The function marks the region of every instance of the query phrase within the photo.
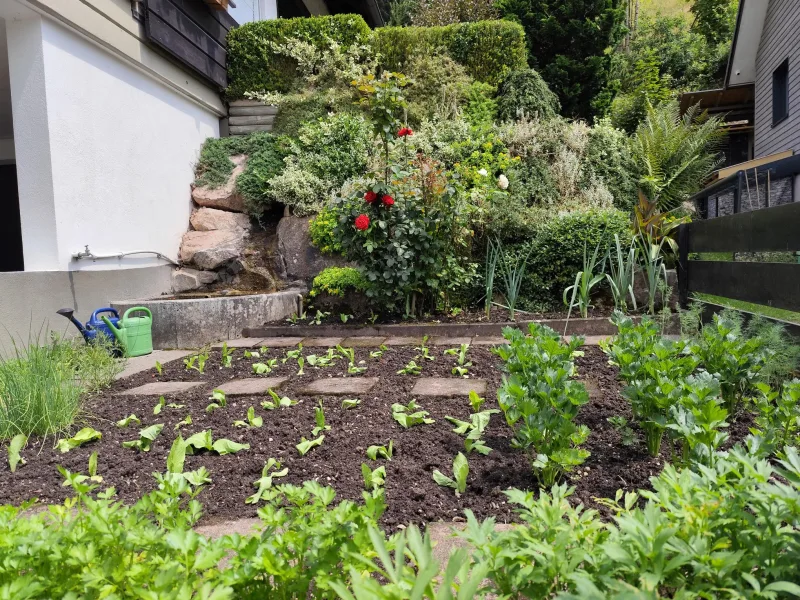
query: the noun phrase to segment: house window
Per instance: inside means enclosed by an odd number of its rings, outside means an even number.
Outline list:
[[[773,94],[772,98],[773,118],[773,127],[788,117],[789,108],[788,104],[789,95],[788,82],[789,64],[787,58],[773,73]]]

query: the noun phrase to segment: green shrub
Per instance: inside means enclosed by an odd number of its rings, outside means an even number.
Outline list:
[[[314,214],[321,209],[329,191],[329,186],[328,182],[303,169],[294,162],[290,160],[282,172],[268,180],[265,198],[268,203],[281,203],[291,208],[296,216],[306,216]]]
[[[295,158],[300,168],[329,183],[329,187],[340,187],[347,179],[363,173],[367,167],[367,159],[372,140],[372,127],[362,115],[335,114],[328,117],[306,123],[300,128],[295,149]]]
[[[273,137],[265,138],[257,149],[253,148],[249,154],[245,170],[236,180],[236,187],[244,200],[246,208],[250,214],[257,217],[262,214],[269,203],[274,197],[270,195],[271,188],[268,184],[273,178],[282,173],[285,167],[284,158],[286,154],[285,148]]]
[[[614,128],[607,119],[596,120],[595,125],[589,131],[589,136],[584,155],[583,186],[590,186],[593,180],[601,180],[613,197],[614,206],[625,211],[631,211],[637,200],[636,183],[638,178],[636,165],[631,154],[627,136],[622,130]]]
[[[563,303],[563,290],[574,282],[575,275],[583,266],[584,246],[592,249],[600,243],[602,252],[614,239],[614,234],[618,234],[625,245],[630,239],[630,219],[627,213],[614,209],[569,212],[557,215],[537,225],[532,240],[515,245],[516,251],[522,256],[530,251],[525,278],[520,295],[520,302],[523,309],[560,308]]]
[[[198,161],[195,167],[195,185],[214,188],[224,185],[227,181],[234,168],[234,164],[229,158],[238,155],[249,155],[266,145],[272,145],[273,137],[269,134],[258,132],[245,136],[234,136],[218,138],[209,138],[203,143]]]
[[[473,81],[467,91],[467,101],[464,110],[464,115],[467,121],[474,126],[491,126],[497,117],[497,102],[495,98],[496,89],[492,85],[477,81]]]
[[[33,339],[27,346],[15,345],[13,355],[4,360],[0,360],[0,439],[9,438],[21,433],[27,435],[48,435],[60,432],[68,428],[79,414],[82,394],[86,392],[93,392],[109,385],[122,367],[122,363],[111,357],[107,343],[88,346],[81,340],[66,340],[54,339],[49,345],[39,345],[39,339]]]
[[[313,298],[321,293],[326,293],[333,296],[343,297],[346,291],[363,291],[366,287],[366,283],[360,271],[352,267],[328,267],[322,271],[314,278],[310,294]]]
[[[246,92],[289,92],[296,81],[296,61],[275,51],[270,44],[279,44],[292,37],[321,45],[326,39],[331,39],[346,48],[355,45],[363,45],[369,42],[371,35],[370,29],[361,16],[352,14],[341,14],[330,16],[266,20],[247,23],[228,32],[227,40],[229,85],[225,93],[229,99],[242,98]]]
[[[551,91],[541,76],[534,69],[524,69],[510,72],[503,80],[498,87],[498,117],[502,120],[514,120],[521,114],[529,118],[549,119],[557,115],[560,109],[560,103],[557,96]]]
[[[282,96],[274,123],[273,134],[296,137],[304,124],[327,117],[331,113],[340,113],[359,114],[359,109],[353,102],[353,94],[334,89],[329,89],[322,91],[306,91]]]
[[[337,217],[335,212],[329,208],[325,207],[309,222],[309,232],[312,244],[319,249],[322,254],[329,255],[339,255],[343,252],[341,246],[337,241],[334,235],[334,230],[337,224]]]
[[[432,53],[443,48],[454,60],[464,66],[468,75],[477,80],[496,85],[512,70],[521,69],[527,67],[527,57],[524,31],[520,25],[507,21],[480,21],[472,23],[461,23],[438,27],[382,27],[375,30],[374,35],[375,51],[380,54],[380,64],[384,69],[403,72],[411,57],[418,53]]]
[[[414,83],[406,92],[406,98],[408,102],[408,123],[417,127],[424,119],[437,115],[451,115],[466,103],[472,80],[466,73],[465,68],[445,53],[416,53],[410,57],[404,73],[412,79]]]

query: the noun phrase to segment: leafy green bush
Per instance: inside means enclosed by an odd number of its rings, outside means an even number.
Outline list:
[[[353,103],[352,94],[333,89],[321,91],[304,91],[297,93],[287,94],[281,97],[278,110],[273,127],[273,134],[296,137],[305,123],[325,118],[331,113],[347,113],[354,114],[358,113],[358,109]]]
[[[588,140],[583,157],[583,186],[590,187],[593,181],[601,181],[613,197],[614,206],[624,211],[631,211],[636,202],[637,167],[630,151],[627,137],[623,131],[614,127],[605,119],[598,119],[588,133]]]
[[[431,53],[415,53],[409,59],[404,73],[415,82],[406,92],[408,104],[408,123],[417,127],[425,118],[430,118],[435,114],[444,114],[449,115],[457,112],[467,101],[473,79],[466,74],[466,69],[447,54],[435,52]]]
[[[361,16],[352,14],[340,14],[331,16],[265,20],[247,23],[230,31],[227,36],[228,68],[229,85],[225,93],[229,99],[241,98],[248,92],[289,92],[296,81],[296,61],[276,51],[273,44],[280,44],[293,37],[315,44],[322,44],[329,38],[344,47],[368,44],[371,37],[370,29]]]
[[[295,161],[290,160],[282,172],[269,179],[266,183],[265,200],[269,203],[279,202],[291,208],[293,213],[297,216],[306,216],[314,214],[322,207],[327,197],[330,187],[328,182],[303,169]],[[266,206],[262,204],[262,211]]]
[[[419,53],[431,53],[444,48],[452,59],[464,66],[468,75],[477,80],[496,85],[512,70],[525,68],[527,59],[524,31],[518,24],[507,21],[480,21],[471,23],[460,23],[437,27],[382,27],[375,30],[374,35],[375,51],[380,54],[380,64],[384,69],[403,72],[413,55]]]
[[[357,291],[363,291],[367,285],[359,270],[352,267],[327,267],[316,276],[313,280],[312,289],[309,295],[313,297],[322,293],[343,297],[346,291],[350,290]]]
[[[363,173],[367,167],[367,159],[372,139],[372,127],[362,115],[336,114],[314,121],[308,121],[300,128],[294,148],[295,159],[300,168],[329,183],[330,188],[339,187],[348,179]]]
[[[625,245],[630,239],[630,218],[626,213],[613,209],[569,212],[555,215],[537,225],[529,241],[515,244],[514,248],[521,257],[530,253],[525,277],[520,295],[520,303],[524,309],[538,309],[561,306],[563,290],[574,282],[575,274],[582,269],[584,247],[593,248],[599,244],[602,249],[614,242],[614,235],[618,234]]]
[[[524,69],[510,72],[503,80],[498,87],[498,117],[503,120],[513,120],[523,115],[529,118],[549,119],[559,114],[560,106],[558,98],[549,88],[540,75],[534,69]]]
[[[336,213],[329,208],[323,207],[316,216],[312,218],[309,224],[309,232],[312,244],[319,249],[322,254],[329,255],[340,255],[343,250],[333,234],[338,221]]]
[[[580,408],[590,400],[583,384],[573,379],[575,370],[573,355],[583,343],[583,339],[573,337],[569,344],[562,343],[561,336],[548,327],[535,323],[529,323],[529,336],[514,328],[507,328],[502,332],[508,343],[492,350],[504,360],[504,367],[511,377],[505,378],[498,391],[498,402],[505,415],[507,423],[515,431],[511,446],[524,450],[528,456],[534,472],[542,487],[550,487],[565,473],[570,472],[588,458],[589,452],[579,447],[588,438],[589,430],[585,425],[577,426],[574,421]]]
[[[100,343],[89,347],[80,340],[68,340],[54,339],[50,344],[40,345],[38,339],[31,339],[27,345],[14,345],[14,353],[6,359],[0,361],[0,439],[10,438],[18,434],[35,434],[45,436],[66,430],[80,412],[82,393],[93,392],[109,385],[123,365],[111,356],[108,345]]]

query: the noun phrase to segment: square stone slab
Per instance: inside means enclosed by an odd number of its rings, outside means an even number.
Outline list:
[[[260,347],[262,338],[238,338],[240,339],[228,340],[225,342],[228,348],[245,348],[247,349]],[[224,343],[218,343],[211,346],[214,349],[221,349]]]
[[[162,395],[175,394],[183,392],[198,386],[206,385],[206,382],[179,382],[175,381],[171,382],[166,381],[164,382],[155,382],[144,384],[144,385],[117,393],[116,395],[131,395],[129,396],[139,395],[143,396],[150,395],[158,396]]]
[[[471,390],[480,395],[485,394],[486,388],[486,381],[481,379],[441,378],[419,378],[411,392],[411,396],[438,396],[442,397],[463,396],[468,396]]]
[[[376,348],[383,344],[386,339],[385,337],[357,336],[347,338],[341,342],[341,346],[346,348],[353,347],[372,347]]]
[[[309,337],[302,341],[303,345],[309,347],[334,347],[341,344],[344,338],[338,337]]]
[[[501,336],[489,336],[481,337],[477,336],[472,340],[472,344],[484,346],[489,345],[493,346],[500,345],[507,343],[507,340]]]
[[[256,378],[234,379],[223,384],[216,388],[221,390],[228,396],[246,396],[266,394],[269,389],[277,390],[283,383],[289,379],[288,377],[266,377],[262,378]]]
[[[472,338],[470,337],[456,337],[438,336],[434,336],[428,341],[428,345],[439,346],[458,347],[462,344],[471,344]]]
[[[283,348],[296,346],[303,341],[304,338],[300,337],[270,337],[261,339],[259,347],[264,346],[268,348]]]
[[[422,341],[422,336],[395,336],[387,339],[384,344],[388,346],[419,346]]]
[[[357,377],[349,378],[340,377],[336,378],[331,378],[319,379],[312,382],[300,391],[301,394],[310,395],[356,395],[367,393],[378,382],[378,378],[371,378]]]

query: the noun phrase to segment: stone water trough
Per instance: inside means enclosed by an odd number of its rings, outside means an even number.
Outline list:
[[[292,289],[268,293],[214,296],[191,298],[168,296],[135,300],[114,301],[110,304],[121,313],[134,306],[146,306],[153,313],[153,345],[155,349],[199,348],[208,344],[240,337],[243,329],[253,325],[287,318],[298,310],[299,297],[305,289]]]

